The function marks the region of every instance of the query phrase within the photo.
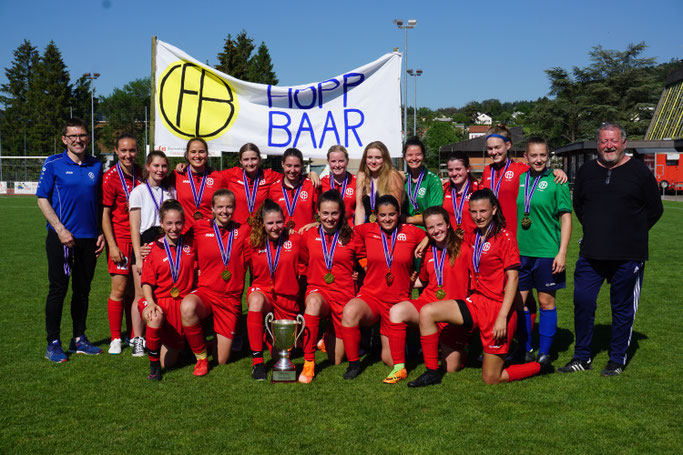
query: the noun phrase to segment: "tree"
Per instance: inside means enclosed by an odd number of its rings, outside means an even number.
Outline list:
[[[451,122],[434,122],[427,132],[424,138],[424,142],[427,150],[427,155],[425,160],[427,166],[434,171],[438,172],[439,158],[439,148],[448,144],[463,140],[463,131],[455,128]]]
[[[151,91],[149,77],[131,81],[122,88],[115,88],[110,96],[102,98],[100,112],[106,117],[106,122],[102,132],[102,139],[107,146],[113,148],[116,137],[123,133],[133,134],[137,140],[140,151],[144,145],[145,127],[145,108],[150,105]],[[141,153],[141,157],[145,154]]]
[[[277,85],[279,82],[273,70],[273,66],[269,51],[264,42],[262,42],[258,49],[257,53],[252,58],[249,62],[249,70],[248,81],[253,82],[271,85]]]
[[[248,36],[244,29],[233,39],[230,33],[225,41],[224,47],[222,52],[218,54],[218,59],[219,63],[215,68],[238,79],[248,81],[250,76],[249,66],[250,66],[251,55],[255,47],[253,43],[253,39]]]

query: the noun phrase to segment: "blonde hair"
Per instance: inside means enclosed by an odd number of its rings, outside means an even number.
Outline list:
[[[506,125],[502,124],[497,125],[493,126],[486,132],[486,137],[493,135],[497,135],[502,136],[506,138],[508,142],[512,143],[512,134]]]
[[[363,173],[365,177],[364,182],[363,194],[365,195],[370,193],[371,189],[371,182],[372,178],[371,173],[366,163],[368,150],[375,148],[381,151],[383,162],[382,167],[379,172],[377,192],[379,196],[390,193],[390,189],[389,185],[392,174],[397,172],[394,167],[390,157],[388,149],[385,144],[380,141],[375,141],[370,143],[365,147],[359,168],[359,173]]]

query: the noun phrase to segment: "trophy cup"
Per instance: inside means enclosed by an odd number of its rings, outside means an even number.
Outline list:
[[[272,383],[281,382],[296,382],[296,368],[289,358],[289,352],[293,348],[304,331],[305,323],[302,315],[297,315],[296,320],[284,319],[274,320],[274,316],[272,312],[266,315],[265,322],[266,329],[273,341],[273,350],[277,352],[278,359],[273,367],[271,381]],[[297,325],[301,325],[301,329],[297,332]]]

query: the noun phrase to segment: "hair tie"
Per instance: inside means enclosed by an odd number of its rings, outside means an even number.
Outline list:
[[[506,137],[499,134],[491,134],[487,136],[486,139],[487,140],[492,137],[496,137],[501,139],[505,141],[506,142],[510,142],[510,139]]]

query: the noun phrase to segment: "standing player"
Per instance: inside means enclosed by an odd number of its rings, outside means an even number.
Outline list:
[[[297,148],[289,148],[283,153],[282,162],[284,174],[280,180],[275,182],[270,188],[268,197],[280,205],[285,215],[285,224],[288,229],[300,228],[313,222],[316,204],[316,190],[311,180],[302,176],[303,164],[303,155]]]
[[[394,383],[408,376],[403,363],[397,363],[390,352],[389,341],[392,337],[404,337],[405,325],[394,324],[390,321],[389,312],[393,305],[410,298],[413,255],[416,246],[425,236],[425,232],[411,224],[399,224],[400,208],[398,202],[394,196],[387,194],[377,198],[378,223],[367,223],[355,228],[354,235],[359,256],[367,256],[367,275],[359,292],[344,308],[342,318],[342,336],[349,365],[343,378],[352,380],[360,373],[359,348],[361,334],[359,326],[371,326],[381,320],[380,331],[382,346],[382,360],[393,369],[383,382]]]
[[[321,179],[321,192],[325,192],[332,189],[338,190],[342,197],[344,202],[346,215],[350,226],[354,226],[354,217],[356,205],[356,176],[348,172],[347,168],[349,160],[347,149],[341,145],[334,145],[327,151],[327,159],[330,171],[328,178]]]
[[[423,164],[425,157],[425,149],[424,145],[416,136],[406,141],[403,150],[403,156],[408,166],[408,175],[406,176],[405,191],[407,196],[408,202],[406,223],[412,224],[420,227],[424,230],[424,223],[422,214],[426,208],[434,206],[441,206],[444,200],[443,188],[440,178],[435,174],[427,169]]]
[[[217,342],[218,364],[227,364],[242,307],[241,298],[244,286],[245,270],[244,254],[251,228],[246,223],[241,225],[232,219],[235,208],[235,195],[228,189],[218,189],[212,197],[213,220],[199,220],[193,227],[199,275],[197,288],[185,297],[181,305],[183,329],[193,352],[201,354],[204,350],[204,340],[200,322],[213,313]]]
[[[392,195],[399,203],[403,201],[404,195],[403,179],[393,166],[387,147],[381,141],[375,141],[368,144],[365,149],[362,158],[356,181],[356,197],[355,226],[369,222],[373,223],[377,221],[376,204],[378,197],[385,195]]]
[[[406,323],[418,327],[421,310],[432,302],[439,302],[445,299],[466,299],[468,288],[468,260],[471,258],[468,245],[462,241],[462,233],[453,231],[448,214],[442,206],[434,206],[426,209],[423,215],[429,242],[416,286],[425,288],[419,298],[401,302],[393,306],[390,311],[390,321],[397,327],[395,336],[389,338],[393,362],[398,363],[405,363]],[[428,368],[434,365],[438,368],[438,347],[440,335],[444,362],[448,371],[456,371],[464,361],[467,334],[463,330],[444,324],[439,324],[439,331],[426,339],[431,344],[427,347],[434,349],[423,350]]]
[[[527,142],[525,156],[530,169],[520,176],[520,188],[517,203],[517,218],[519,222],[517,237],[521,263],[519,274],[519,289],[522,300],[525,304],[532,289],[536,288],[540,307],[538,360],[543,364],[548,355],[557,326],[557,314],[555,304],[555,294],[557,290],[565,288],[566,255],[571,235],[572,226],[571,213],[571,199],[568,184],[556,184],[547,166],[549,151],[545,138],[533,137]],[[524,307],[525,321],[529,322],[526,332],[528,338],[519,342],[525,344],[525,352],[532,352],[530,313],[536,312]]]
[[[472,175],[468,156],[464,152],[455,151],[449,157],[447,163],[447,167],[449,179],[443,186],[443,191],[444,195],[443,206],[449,214],[450,224],[455,231],[469,232],[475,228],[473,220],[469,213],[469,203],[468,201],[470,194],[478,189],[479,185]]]
[[[45,310],[47,338],[46,359],[59,364],[68,360],[62,349],[60,334],[62,311],[71,275],[72,283],[71,314],[73,325],[73,335],[68,351],[91,355],[101,354],[102,350],[90,343],[85,335],[89,293],[97,258],[104,248],[104,237],[99,231],[101,218],[100,205],[100,195],[102,167],[100,162],[87,154],[90,137],[85,124],[81,119],[73,118],[67,122],[62,134],[62,141],[66,147],[64,153],[48,157],[43,166],[37,190],[37,203],[47,222],[46,250],[47,254],[49,287]]]
[[[111,338],[109,354],[120,354],[122,349],[121,331],[122,317],[125,310],[130,340],[142,334],[143,324],[137,311],[131,312],[131,306],[133,302],[131,272],[133,257],[129,217],[130,195],[133,189],[142,182],[141,170],[135,164],[137,145],[135,137],[129,134],[122,134],[116,139],[115,152],[119,162],[104,174],[102,187],[103,201],[103,210],[102,229],[107,243],[108,261],[108,270],[111,277],[111,290],[107,306]]]
[[[489,385],[522,379],[552,369],[550,365],[536,362],[514,365],[504,369],[505,358],[511,343],[517,315],[512,309],[518,281],[519,256],[515,239],[505,228],[506,221],[501,212],[499,203],[490,189],[486,188],[475,192],[470,196],[470,212],[477,227],[475,231],[470,232],[466,238],[472,249],[470,268],[470,288],[472,292],[467,300],[450,300],[426,306],[420,314],[421,337],[428,350],[424,358],[433,358],[433,343],[427,337],[432,336],[438,332],[437,322],[448,322],[462,326],[467,330],[479,328],[484,354],[482,369],[482,380]],[[410,385],[417,387],[437,383],[440,375],[431,361],[427,371]]]
[[[285,226],[285,217],[281,207],[271,199],[266,199],[256,213],[250,237],[250,244],[246,249],[245,257],[252,273],[253,281],[247,293],[248,312],[247,317],[248,338],[252,352],[252,379],[263,380],[267,377],[263,363],[263,346],[264,316],[273,310],[275,319],[295,319],[300,310],[298,301],[299,291],[299,259],[302,240],[300,234],[292,233]]]
[[[356,254],[354,249],[353,232],[347,220],[343,198],[337,190],[329,190],[321,195],[318,201],[318,215],[320,219],[320,226],[316,229],[310,229],[304,233],[301,251],[303,263],[308,264],[308,285],[305,298],[304,363],[303,371],[299,377],[299,382],[310,383],[315,375],[315,350],[321,318],[330,317],[325,345],[328,356],[333,364],[340,364],[344,353],[341,337],[341,320],[344,306],[354,295],[354,282],[352,278]]]
[[[153,243],[149,255],[145,258],[142,273],[142,285],[144,296],[138,303],[138,308],[143,319],[147,325],[146,334],[148,354],[150,361],[150,380],[161,380],[161,367],[168,368],[176,362],[179,352],[184,346],[183,331],[180,308],[182,298],[192,290],[195,276],[193,243],[191,238],[187,238],[182,235],[184,227],[184,210],[177,200],[167,200],[162,203],[160,210],[161,225],[164,231],[164,236]],[[204,372],[195,368],[195,374]]]

